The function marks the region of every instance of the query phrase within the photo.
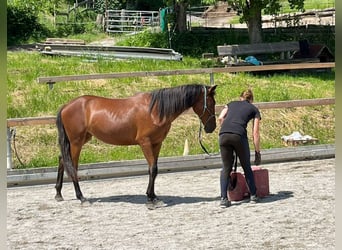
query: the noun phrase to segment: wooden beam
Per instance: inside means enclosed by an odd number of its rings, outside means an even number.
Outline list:
[[[223,73],[249,72],[264,71],[290,70],[301,69],[310,69],[335,68],[335,62],[328,62],[326,63],[307,63],[285,64],[268,65],[252,66],[239,66],[220,68],[210,68],[194,69],[176,70],[154,71],[123,72],[119,73],[88,74],[82,75],[56,76],[38,77],[37,82],[41,84],[43,83],[52,84],[59,82],[88,80],[103,79],[123,78],[130,77],[145,77],[156,76],[179,75],[200,74]]]
[[[123,177],[141,175],[147,175],[146,164],[146,160],[142,159],[140,160],[128,160],[86,164],[80,164],[78,171],[78,175],[81,180],[90,180]],[[315,145],[295,147],[268,149],[263,150],[263,164],[268,164],[272,163],[296,161],[335,158],[335,144],[328,144],[326,145]],[[181,171],[186,171],[208,169],[217,169],[222,167],[221,155],[216,153],[210,156],[204,155],[195,155],[176,157],[160,157],[158,163],[159,173],[169,173]],[[45,168],[7,170],[7,187],[44,184],[51,184],[56,182],[56,167],[49,167]],[[254,151],[251,151],[251,159],[254,158]],[[66,176],[65,181],[70,182],[70,178]]]
[[[315,99],[295,100],[285,101],[271,102],[267,102],[255,103],[255,107],[256,106],[261,109],[269,109],[288,108],[299,107],[310,106],[329,105],[335,104],[335,98],[323,98],[321,99]]]
[[[316,99],[294,100],[287,101],[271,102],[265,102],[255,103],[255,107],[256,106],[261,109],[270,109],[287,108],[298,107],[309,106],[326,105],[330,105],[335,104],[335,98],[323,98],[321,99]],[[44,125],[55,124],[57,118],[53,116],[49,116],[47,117],[35,117],[19,118],[15,118],[7,119],[7,127],[25,126],[40,125]],[[215,112],[219,114],[225,105],[217,105],[215,108]],[[193,109],[189,109],[182,114],[194,114]]]
[[[15,118],[7,119],[7,127],[26,126],[38,125],[42,125],[55,124],[56,120],[56,117],[52,116],[48,116],[50,117],[35,117],[19,118]]]

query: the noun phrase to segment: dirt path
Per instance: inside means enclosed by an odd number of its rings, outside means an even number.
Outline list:
[[[263,199],[260,203],[236,202],[229,208],[223,209],[218,206],[219,182],[219,169],[161,174],[156,179],[156,192],[168,206],[154,210],[148,210],[145,206],[145,194],[148,178],[144,176],[94,181],[84,181],[80,184],[84,194],[92,202],[82,205],[74,197],[73,186],[69,183],[64,185],[63,192],[65,201],[57,203],[54,199],[55,191],[53,185],[13,188],[7,190],[8,200],[7,217],[8,249],[186,249],[303,249],[324,250],[335,249],[335,159],[264,165],[269,171],[271,195]]]

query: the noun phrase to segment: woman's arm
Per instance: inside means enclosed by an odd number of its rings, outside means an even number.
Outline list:
[[[255,149],[255,157],[254,164],[256,165],[260,165],[261,163],[260,143],[260,118],[255,118],[253,122],[253,141]]]
[[[225,118],[227,114],[228,110],[228,106],[226,105],[225,105],[220,114],[218,118],[218,121],[221,126],[223,122],[223,121]]]
[[[253,139],[254,147],[256,152],[260,152],[260,120],[259,118],[255,118],[253,122]]]

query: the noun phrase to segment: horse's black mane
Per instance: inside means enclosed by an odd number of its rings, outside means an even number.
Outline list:
[[[169,117],[169,116],[179,112],[182,112],[194,105],[204,86],[199,84],[188,84],[190,85],[185,85],[174,87],[155,90],[151,92],[151,101],[149,107],[149,111],[151,112],[154,106],[158,104],[158,114],[161,120],[165,117]]]

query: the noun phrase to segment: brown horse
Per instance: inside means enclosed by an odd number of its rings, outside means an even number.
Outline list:
[[[58,139],[61,152],[59,163],[56,187],[57,192],[55,197],[57,201],[64,200],[61,193],[64,169],[73,182],[77,198],[82,202],[86,200],[80,189],[77,173],[81,149],[93,136],[106,143],[114,145],[140,145],[148,164],[149,181],[146,194],[149,204],[155,204],[159,202],[154,190],[154,184],[158,171],[157,162],[162,143],[171,128],[171,123],[186,110],[192,107],[204,126],[205,133],[211,133],[216,129],[215,102],[214,98],[216,86],[208,86],[197,84],[190,84],[181,86],[156,90],[151,92],[139,93],[128,98],[116,99],[85,95],[74,99],[62,107],[58,113],[56,123],[58,131]]]

